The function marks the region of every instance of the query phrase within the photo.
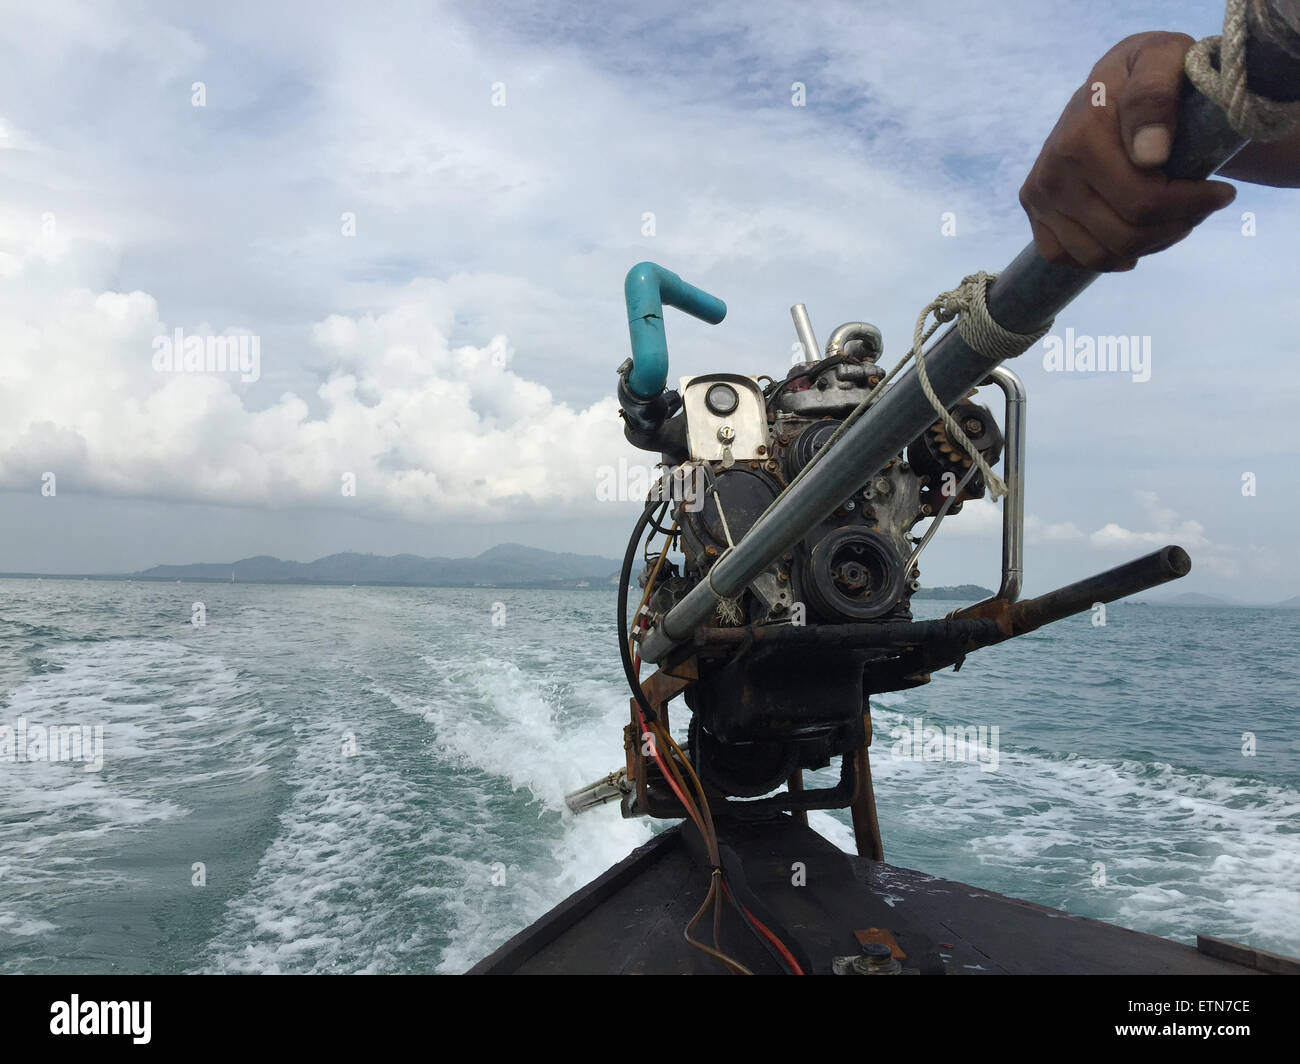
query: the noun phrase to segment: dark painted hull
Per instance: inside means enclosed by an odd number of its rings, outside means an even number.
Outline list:
[[[894,866],[847,855],[789,817],[755,823],[720,826],[724,865],[734,894],[788,945],[808,974],[831,974],[832,958],[857,954],[860,932],[889,932],[905,968],[924,974],[1259,974],[1261,968],[1285,971],[1288,960],[1246,950],[1233,955],[1227,944],[1199,949]],[[660,834],[473,967],[469,974],[718,974],[722,967],[684,942],[682,932],[703,899],[710,877],[693,830],[681,826]],[[780,973],[777,958],[744,929],[734,909],[727,909],[720,940],[722,948],[757,973]],[[695,937],[711,942],[711,923],[705,919]]]

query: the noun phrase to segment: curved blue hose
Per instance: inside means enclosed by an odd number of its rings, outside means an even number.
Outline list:
[[[625,296],[628,313],[633,365],[627,379],[628,388],[637,396],[648,399],[658,396],[664,389],[667,381],[668,359],[663,319],[663,306],[672,306],[711,324],[719,324],[726,316],[726,306],[723,301],[681,280],[678,275],[646,260],[632,267],[625,280]]]

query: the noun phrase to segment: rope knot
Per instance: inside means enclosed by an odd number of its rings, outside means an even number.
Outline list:
[[[938,300],[933,312],[935,320],[943,324],[952,321],[963,309],[955,298],[956,292],[946,293]]]
[[[1284,138],[1300,125],[1300,102],[1279,102],[1251,92],[1247,85],[1246,46],[1249,37],[1246,16],[1246,0],[1227,0],[1222,34],[1204,38],[1194,44],[1185,57],[1184,69],[1188,78],[1199,91],[1223,110],[1233,130],[1248,140],[1266,142]]]
[[[891,375],[910,358],[915,357],[919,382],[924,394],[945,426],[950,440],[967,454],[984,479],[991,500],[995,501],[1007,493],[1006,484],[994,472],[935,392],[925,367],[923,349],[925,343],[940,325],[955,319],[959,335],[972,350],[995,363],[1021,354],[1047,333],[1053,322],[1030,334],[1015,333],[1000,326],[990,315],[987,305],[987,292],[997,275],[978,271],[965,277],[957,287],[941,294],[922,311],[916,323],[912,349]],[[926,330],[926,319],[932,313],[936,322]]]

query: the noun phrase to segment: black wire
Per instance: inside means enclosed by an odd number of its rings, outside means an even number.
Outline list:
[[[663,527],[659,522],[663,517],[669,502],[673,501],[671,498],[671,489],[666,488],[672,478],[670,471],[666,469],[661,482],[669,492],[670,498],[664,505],[664,509],[656,517],[651,520],[650,525],[652,529],[660,534],[667,536],[674,536],[676,533],[672,529]]]
[[[705,461],[701,463],[700,468],[704,474],[708,484],[706,491],[710,493],[716,488],[716,475],[712,467],[711,462]]]
[[[676,534],[676,530],[663,528],[659,523],[664,517],[670,503],[665,500],[660,507],[659,511],[648,522],[648,526],[651,532],[657,531],[669,537],[663,551],[672,549]],[[653,536],[647,535],[642,552],[643,560],[650,564],[659,556],[657,555],[652,556],[647,553]]]
[[[618,628],[620,640],[620,655],[627,680],[633,696],[645,716],[647,723],[657,721],[657,714],[646,698],[639,681],[631,658],[627,620],[628,589],[631,579],[631,573],[642,533],[652,519],[652,512],[659,503],[651,499],[646,505],[635,526],[627,547],[620,572],[618,595]]]
[[[776,948],[758,929],[751,921],[737,899],[734,891],[728,888],[723,892],[726,900],[734,908],[742,923],[755,939],[774,960],[781,970],[783,974],[792,975],[793,971],[786,960]]]
[[[657,521],[663,517],[663,510],[660,514],[650,520],[649,524],[652,530],[666,536],[675,536],[676,532],[672,529],[661,526]],[[669,503],[663,503],[665,509]]]
[[[815,365],[805,371],[777,382],[770,393],[765,393],[765,400],[769,406],[779,394],[788,384],[806,377],[812,382],[816,380],[822,373],[836,366],[849,360],[848,356],[840,355],[818,360]]]

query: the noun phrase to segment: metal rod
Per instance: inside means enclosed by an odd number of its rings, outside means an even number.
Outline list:
[[[572,813],[580,813],[611,801],[619,799],[625,794],[630,793],[633,788],[627,779],[626,772],[620,769],[599,780],[565,796],[565,803]]]
[[[996,623],[991,619],[962,617],[910,622],[862,622],[846,624],[807,625],[773,624],[710,628],[699,633],[696,645],[704,651],[712,648],[727,649],[749,645],[778,645],[784,647],[838,646],[857,648],[919,646],[929,643],[940,643],[972,649],[996,640],[999,634]]]
[[[769,565],[855,493],[934,420],[934,410],[922,394],[914,366],[908,368],[878,402],[827,450],[815,469],[788,490],[758,519],[736,548],[712,567],[710,581],[698,583],[643,639],[640,650],[644,660],[658,662],[712,615],[717,597],[735,598]],[[1042,328],[1098,277],[1094,271],[1046,262],[1031,242],[1014,258],[988,290],[988,310],[995,321],[1013,332],[1030,333]],[[1173,154],[1163,171],[1169,178],[1204,179],[1239,150],[1244,141],[1232,131],[1223,112],[1195,91],[1188,91],[1180,104]],[[942,402],[948,407],[990,375],[1000,362],[973,351],[950,326],[924,356],[930,380]],[[1252,72],[1263,80],[1284,82],[1300,73],[1300,53],[1276,49],[1263,58],[1256,43],[1247,56],[1289,66],[1284,71]]]
[[[802,361],[807,362],[815,362],[822,358],[805,304],[799,303],[791,307],[790,311],[798,340],[803,349],[804,357]]]
[[[1191,570],[1191,560],[1183,548],[1171,545],[1133,561],[1021,603],[995,598],[964,608],[941,620],[796,626],[785,624],[703,629],[695,638],[700,652],[733,654],[743,649],[767,647],[789,650],[811,647],[889,648],[906,660],[902,674],[940,669],[983,647],[994,645],[1070,616],[1185,576]]]
[[[995,369],[988,380],[1000,387],[1005,396],[1004,435],[1006,441],[1005,470],[1006,495],[1003,501],[1002,572],[999,590],[993,597],[976,604],[980,606],[997,599],[1011,601],[1018,599],[1022,587],[1023,577],[1024,476],[1026,391],[1019,377],[1003,365]]]
[[[1108,603],[1184,576],[1191,570],[1191,560],[1184,548],[1171,545],[1143,557],[1035,598],[1016,603],[1009,611],[1010,631],[1003,638],[1011,638],[1032,631],[1068,616],[1086,611],[1099,603]]]
[[[851,816],[859,857],[882,862],[884,857],[882,837],[877,816],[868,750],[865,744],[852,754],[844,754],[845,758],[852,757],[854,761],[856,784],[854,799],[851,805]],[[870,718],[868,714],[867,720],[869,728]]]
[[[803,778],[803,768],[796,768],[787,781],[787,792],[791,795],[800,795],[804,793]],[[795,822],[805,827],[808,826],[807,810],[795,806],[792,810],[791,815]]]
[[[1023,578],[1024,505],[1025,499],[1026,391],[1019,376],[1004,365],[994,371],[990,378],[1002,389],[1005,398],[1004,419],[1004,434],[1007,444],[1005,467],[1007,494],[1003,502],[1003,539],[1002,580],[997,597],[1015,601],[1020,595]]]
[[[916,544],[904,567],[904,580],[911,581],[913,571],[922,553],[937,531],[961,493],[980,468],[972,462],[971,467],[948,495],[922,537]]]

